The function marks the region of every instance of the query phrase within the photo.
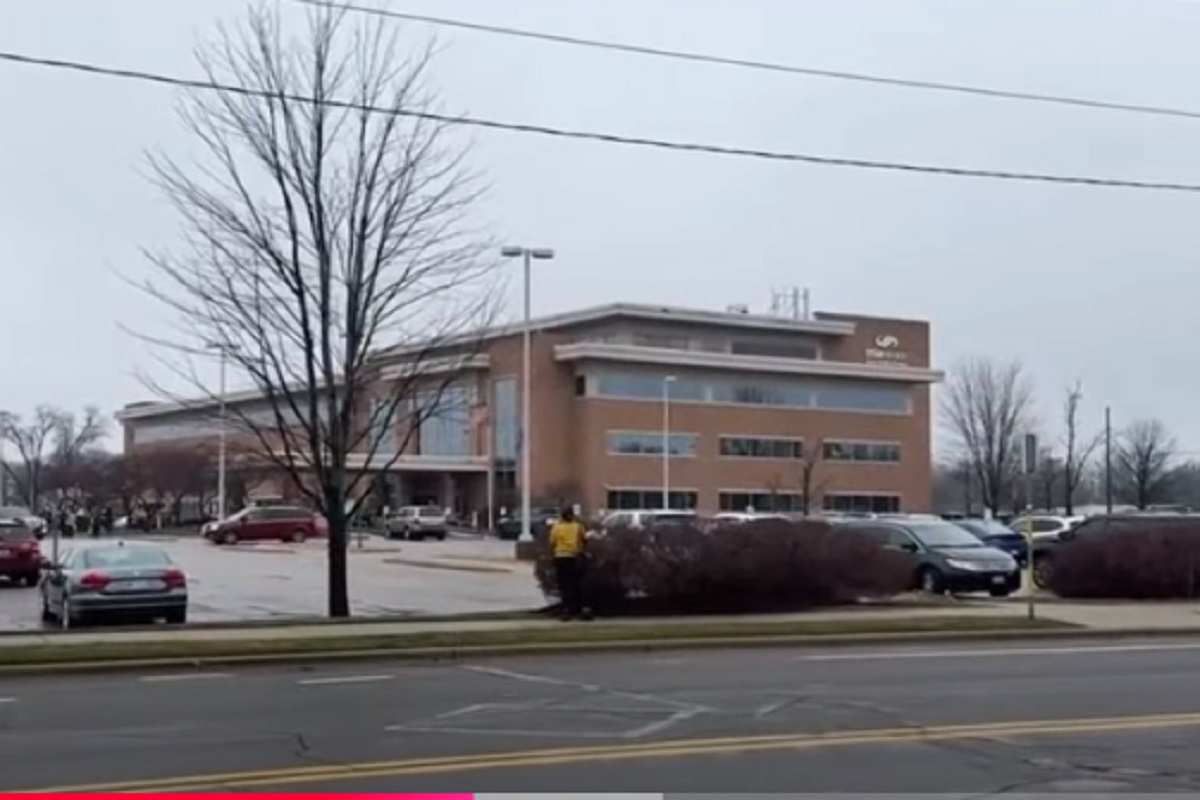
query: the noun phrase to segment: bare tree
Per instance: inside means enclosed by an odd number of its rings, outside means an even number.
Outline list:
[[[1172,471],[1172,461],[1175,455],[1176,442],[1159,419],[1137,420],[1121,432],[1115,451],[1115,477],[1118,490],[1140,510],[1163,498],[1169,488]]]
[[[963,456],[970,464],[978,483],[983,504],[995,514],[1009,495],[1019,466],[1020,436],[1028,426],[1032,391],[1019,362],[1000,365],[984,358],[962,362],[953,372],[944,390],[942,408],[944,424],[955,437]]]
[[[448,140],[444,124],[427,116],[435,98],[424,85],[431,49],[401,57],[394,29],[373,20],[357,28],[345,22],[345,9],[326,6],[309,12],[306,36],[285,32],[277,11],[252,10],[244,27],[222,31],[216,45],[200,51],[200,63],[211,82],[239,86],[239,90],[194,90],[183,103],[182,118],[200,152],[197,164],[184,164],[165,155],[151,157],[152,174],[186,225],[185,243],[178,251],[148,253],[158,277],[142,287],[174,313],[178,330],[155,338],[163,362],[213,402],[211,383],[194,361],[206,349],[224,352],[237,382],[251,385],[262,399],[256,404],[229,405],[229,423],[260,463],[277,466],[328,521],[328,609],[331,616],[349,615],[346,556],[348,522],[365,498],[372,474],[390,469],[425,422],[440,416],[466,416],[464,391],[450,388],[495,309],[490,277],[496,261],[483,257],[489,244],[466,226],[464,216],[478,193],[476,178],[463,169],[464,150]]]
[[[53,435],[60,428],[61,412],[48,405],[40,405],[35,410],[31,419],[26,423],[15,413],[0,410],[0,438],[14,446],[21,463],[18,470],[7,462],[0,462],[13,481],[31,509],[36,509],[41,491],[42,474],[47,456],[47,447],[51,444]]]
[[[1089,438],[1081,438],[1078,419],[1080,404],[1082,400],[1082,385],[1080,381],[1067,388],[1063,408],[1065,432],[1063,443],[1065,453],[1062,465],[1062,485],[1065,515],[1073,516],[1075,496],[1087,473],[1089,461],[1103,439],[1103,433],[1098,433]]]
[[[60,465],[69,465],[75,463],[84,452],[103,438],[108,433],[108,422],[96,406],[89,406],[84,409],[82,420],[77,420],[73,412],[57,411],[57,419],[54,431],[53,462]]]

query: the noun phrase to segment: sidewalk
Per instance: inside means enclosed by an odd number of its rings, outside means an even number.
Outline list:
[[[561,629],[585,623],[565,624],[554,619],[522,618],[486,620],[454,620],[348,621],[344,623],[297,624],[217,627],[213,628],[93,629],[62,633],[55,631],[0,636],[0,649],[52,644],[61,645],[112,643],[343,639],[347,637],[454,633],[544,631],[548,629]],[[680,630],[692,627],[802,623],[922,620],[951,617],[966,620],[1023,619],[1028,611],[1024,602],[993,602],[968,600],[926,604],[898,603],[893,605],[873,604],[834,609],[777,614],[685,616],[600,619],[593,625],[626,628],[636,637],[640,629],[667,626]],[[1099,632],[1193,630],[1200,634],[1200,603],[1072,603],[1058,602],[1038,605],[1037,618],[1057,621]]]

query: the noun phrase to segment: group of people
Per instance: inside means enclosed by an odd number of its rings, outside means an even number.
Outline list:
[[[42,515],[45,522],[47,531],[56,530],[63,536],[71,537],[78,533],[89,533],[95,538],[114,529],[114,514],[111,506],[95,509],[85,509],[65,506],[58,509],[45,509]]]

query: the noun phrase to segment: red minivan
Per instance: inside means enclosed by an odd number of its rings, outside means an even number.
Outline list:
[[[30,586],[35,585],[40,578],[41,558],[39,545],[34,531],[22,521],[3,519],[0,522],[0,576],[4,576],[14,582]]]
[[[217,544],[235,544],[240,541],[278,540],[288,542],[303,542],[306,538],[326,536],[328,531],[326,520],[321,515],[300,507],[271,506],[247,508],[227,518],[204,535]]]

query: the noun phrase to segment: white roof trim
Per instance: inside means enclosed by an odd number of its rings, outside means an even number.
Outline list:
[[[945,374],[939,370],[884,364],[870,364],[785,358],[770,356],[752,356],[587,342],[555,345],[555,360],[560,361],[596,360],[769,373],[861,378],[912,383],[935,383],[943,380]]]
[[[856,329],[855,322],[812,318],[805,320],[758,314],[746,314],[648,304],[615,303],[536,318],[530,321],[531,330],[546,330],[617,317],[630,317],[646,320],[700,324],[740,328],[838,336],[852,336]],[[444,344],[494,338],[520,333],[526,328],[522,321],[463,334],[449,340]],[[391,357],[414,351],[420,348],[405,346],[381,349],[374,357]]]
[[[490,357],[486,354],[476,354],[471,356],[459,357],[453,356],[416,362],[401,362],[383,368],[380,372],[380,379],[389,380],[425,375],[441,374],[471,370],[488,370],[490,366]]]
[[[155,402],[128,406],[116,412],[114,416],[118,421],[159,416],[168,414],[193,411],[217,407],[220,401],[213,397],[204,397],[177,401]],[[231,404],[262,399],[266,396],[258,389],[228,393],[223,397],[226,403]]]

